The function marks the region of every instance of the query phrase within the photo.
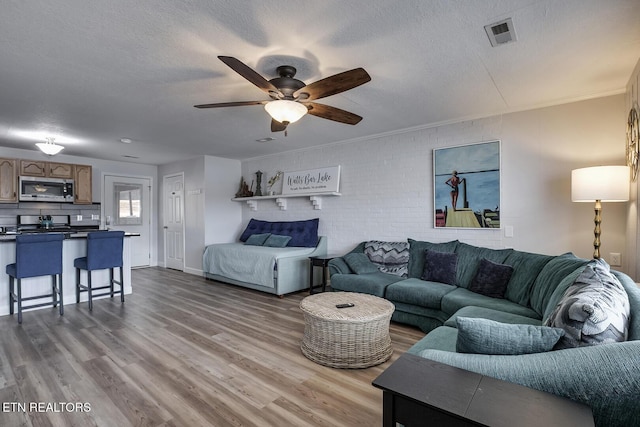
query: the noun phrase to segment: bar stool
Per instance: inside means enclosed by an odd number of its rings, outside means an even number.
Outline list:
[[[102,231],[100,232],[92,232],[87,234],[87,256],[74,259],[74,266],[76,269],[76,303],[80,303],[80,296],[81,292],[88,292],[88,300],[89,310],[92,311],[93,304],[92,299],[99,296],[110,295],[112,299],[115,294],[119,293],[121,297],[121,302],[124,303],[123,256],[123,244],[124,232],[120,231]],[[92,272],[95,270],[103,270],[109,268],[109,284],[104,286],[96,287],[92,287]],[[82,285],[80,282],[81,270],[87,270],[87,285]],[[119,267],[119,281],[114,280],[114,268]],[[109,289],[109,291],[101,294],[93,294],[94,290]],[[120,285],[120,290],[114,292],[114,284]]]
[[[22,310],[50,305],[57,307],[58,303],[60,315],[64,314],[63,303],[62,262],[63,233],[47,233],[45,234],[29,234],[16,236],[16,262],[6,266],[6,272],[9,276],[9,294],[10,314],[14,315],[14,305],[17,301],[18,311],[18,323],[22,324]],[[52,293],[28,297],[22,297],[22,278],[52,275]],[[52,301],[23,307],[23,301],[52,297]],[[17,278],[17,294],[13,283]]]

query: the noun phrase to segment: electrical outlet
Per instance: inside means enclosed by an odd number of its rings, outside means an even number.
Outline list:
[[[621,254],[619,253],[610,253],[610,265],[620,267],[621,265]]]
[[[77,215],[76,218],[77,221],[81,221],[83,220],[83,216],[81,215]]]
[[[97,214],[92,214],[91,216],[91,220],[100,220],[100,216]]]

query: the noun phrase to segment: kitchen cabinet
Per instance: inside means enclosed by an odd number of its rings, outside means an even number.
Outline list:
[[[7,203],[17,203],[18,199],[17,166],[17,160],[15,159],[0,158],[0,202]]]
[[[47,176],[53,178],[72,179],[74,174],[74,165],[65,163],[47,162]]]
[[[92,204],[92,166],[88,165],[74,165],[74,175],[75,197],[74,203],[79,204]]]
[[[20,176],[45,177],[67,179],[72,179],[74,174],[73,170],[75,165],[71,164],[52,162],[28,160],[24,160],[20,160]]]
[[[20,160],[20,176],[45,177],[47,176],[47,162],[43,161],[24,160]]]

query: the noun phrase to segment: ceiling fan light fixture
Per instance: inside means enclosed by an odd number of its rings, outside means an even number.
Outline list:
[[[66,147],[54,143],[55,138],[51,137],[46,137],[47,142],[41,142],[35,144],[42,152],[50,156],[54,156],[64,149]]]
[[[284,100],[274,100],[266,104],[264,108],[273,119],[281,123],[294,123],[304,116],[308,111],[306,106],[296,101]]]

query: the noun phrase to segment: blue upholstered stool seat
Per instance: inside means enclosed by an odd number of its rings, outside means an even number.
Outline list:
[[[87,256],[74,259],[74,266],[76,269],[76,302],[80,303],[80,296],[81,292],[88,292],[88,300],[89,310],[93,309],[93,297],[108,295],[113,298],[114,294],[120,294],[121,302],[124,302],[123,256],[123,244],[124,232],[120,231],[111,231],[107,232],[96,232],[88,233],[87,238]],[[92,282],[92,271],[109,269],[109,284],[105,286],[93,287]],[[84,285],[80,283],[81,270],[87,270],[87,284]],[[114,268],[119,268],[119,280],[114,280]],[[109,289],[109,291],[101,294],[95,294],[94,290]],[[114,284],[119,285],[119,290],[114,290]]]
[[[46,234],[28,234],[16,236],[16,262],[6,266],[6,272],[9,276],[9,294],[10,314],[14,314],[14,306],[17,302],[18,310],[18,323],[22,323],[22,313],[23,309],[33,308],[50,305],[54,307],[60,305],[59,310],[61,316],[63,314],[62,253],[64,235],[60,233],[48,233]],[[22,279],[49,275],[52,276],[52,293],[27,297],[22,297]],[[23,301],[39,299],[51,297],[53,301],[23,306]]]

